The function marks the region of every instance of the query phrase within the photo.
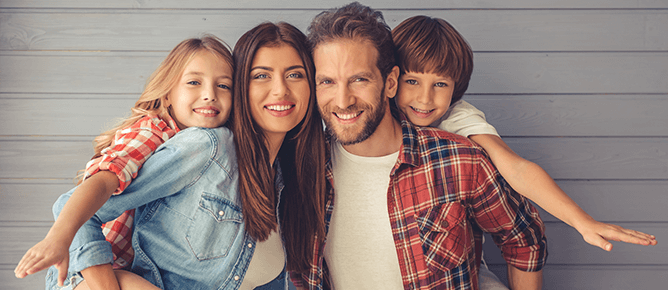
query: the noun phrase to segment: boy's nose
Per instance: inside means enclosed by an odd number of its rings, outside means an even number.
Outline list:
[[[416,98],[419,103],[426,104],[431,104],[433,101],[434,96],[434,92],[430,89],[425,89],[420,92],[417,98]]]

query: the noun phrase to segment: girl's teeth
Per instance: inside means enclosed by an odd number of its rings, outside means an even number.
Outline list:
[[[285,111],[293,107],[290,105],[270,105],[272,106],[267,106],[268,109],[275,111]]]
[[[198,109],[200,110],[196,110],[197,112],[207,114],[212,114],[217,113],[216,111],[212,110],[204,110]]]

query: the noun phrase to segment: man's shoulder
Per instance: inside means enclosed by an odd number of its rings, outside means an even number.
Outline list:
[[[477,144],[465,137],[442,130],[438,128],[428,127],[415,127],[416,136],[415,137],[423,143],[430,143],[441,144],[441,148],[455,148],[466,149],[481,150],[482,148]]]

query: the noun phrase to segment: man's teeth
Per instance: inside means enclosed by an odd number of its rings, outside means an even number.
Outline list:
[[[202,109],[198,109],[194,111],[205,114],[213,114],[218,113],[217,111],[213,110]]]
[[[292,109],[292,105],[271,105],[269,106],[265,106],[269,109],[275,111],[285,111],[290,109],[291,107]]]
[[[340,119],[347,120],[352,119],[358,116],[359,114],[360,113],[356,113],[352,114],[336,114]]]

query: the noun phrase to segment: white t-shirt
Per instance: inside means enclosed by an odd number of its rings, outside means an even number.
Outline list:
[[[495,128],[487,122],[484,113],[465,101],[461,100],[451,105],[449,108],[441,119],[435,122],[430,126],[437,127],[445,131],[466,137],[479,134],[489,134],[499,136]]]
[[[392,234],[388,211],[387,196],[391,170],[397,161],[399,152],[380,157],[363,157],[354,155],[348,152],[337,142],[332,143],[332,163],[335,193],[334,198],[334,209],[331,217],[325,250],[325,257],[334,289],[403,289],[402,278],[397,253]]]
[[[276,278],[283,271],[285,263],[285,256],[282,241],[280,234],[275,231],[272,231],[267,240],[256,243],[254,252],[241,284],[239,290],[249,290],[268,283]]]

